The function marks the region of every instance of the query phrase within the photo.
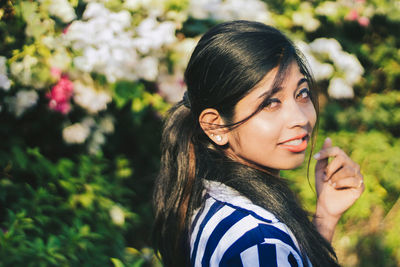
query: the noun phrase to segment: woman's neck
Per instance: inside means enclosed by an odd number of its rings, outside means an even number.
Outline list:
[[[258,170],[268,174],[276,177],[280,177],[280,170],[278,169],[274,169],[264,166],[258,164],[244,159],[236,154],[229,148],[228,147],[225,151],[226,156],[232,160],[234,161],[250,167]]]

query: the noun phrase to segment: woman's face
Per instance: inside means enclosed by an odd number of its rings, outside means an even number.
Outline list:
[[[237,122],[247,117],[255,111],[262,102],[266,105],[261,111],[239,126],[228,133],[229,144],[227,153],[236,160],[248,164],[261,166],[276,170],[292,169],[298,167],[303,163],[305,156],[305,151],[310,139],[311,134],[316,122],[316,111],[310,97],[310,93],[308,85],[304,75],[300,73],[297,63],[292,63],[289,67],[287,74],[278,91],[277,92],[272,88],[277,71],[277,68],[270,71],[256,87],[236,105],[235,112],[234,121]],[[264,95],[273,93],[266,99]]]

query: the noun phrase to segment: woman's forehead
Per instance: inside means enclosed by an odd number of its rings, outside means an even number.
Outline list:
[[[290,81],[297,83],[301,80],[305,78],[304,74],[302,74],[299,67],[297,63],[293,62],[281,73],[279,73],[279,66],[274,68],[264,76],[262,80],[251,90],[250,94],[258,95],[258,97],[262,97],[270,93],[275,93],[279,91],[277,87],[282,87]]]

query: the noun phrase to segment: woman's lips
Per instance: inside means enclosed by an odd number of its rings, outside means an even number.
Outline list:
[[[299,136],[286,141],[279,144],[280,147],[296,153],[298,152],[302,152],[306,150],[308,143],[308,136],[306,133],[305,135]]]

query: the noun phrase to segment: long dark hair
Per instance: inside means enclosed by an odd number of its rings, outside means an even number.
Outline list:
[[[223,127],[240,127],[240,124],[261,110],[262,105],[247,118],[237,123],[232,122],[235,105],[253,89],[269,71],[278,66],[278,73],[273,84],[278,87],[283,80],[291,63],[296,62],[307,79],[312,92],[311,99],[318,114],[318,104],[316,90],[312,76],[301,54],[287,37],[275,28],[260,23],[245,21],[233,21],[217,25],[204,34],[194,50],[187,67],[185,74],[188,98],[185,104],[181,101],[171,108],[165,122],[161,145],[162,154],[160,171],[155,184],[154,197],[155,222],[153,235],[155,250],[161,254],[164,266],[190,266],[190,251],[189,236],[193,212],[202,205],[203,179],[222,182],[238,191],[253,202],[271,212],[291,229],[297,240],[304,258],[306,254],[314,266],[338,266],[336,255],[330,244],[318,232],[310,221],[308,213],[303,210],[284,179],[234,161],[228,158],[223,147],[216,146],[201,129],[198,119],[201,112],[206,108],[215,108],[228,124]]]

